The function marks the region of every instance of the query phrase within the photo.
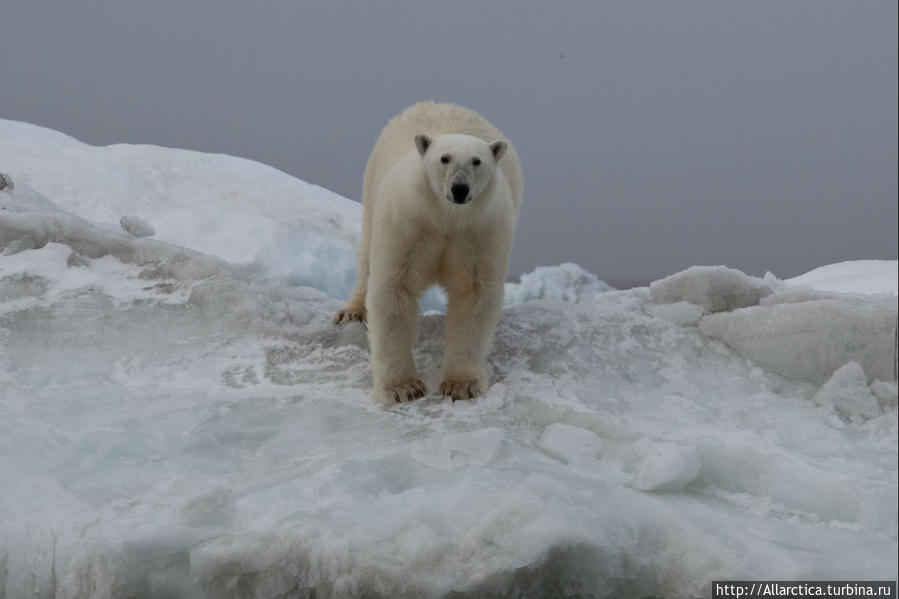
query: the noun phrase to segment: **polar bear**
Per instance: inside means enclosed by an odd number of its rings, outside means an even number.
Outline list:
[[[411,401],[426,395],[426,388],[417,374],[411,349],[416,336],[419,294],[435,282],[445,289],[448,299],[445,327],[446,348],[440,371],[439,393],[454,400],[475,398],[488,388],[484,365],[501,312],[505,278],[524,184],[516,151],[500,131],[475,112],[457,105],[426,102],[411,106],[389,122],[380,135],[369,157],[363,180],[363,226],[356,287],[349,301],[333,318],[335,325],[358,320],[368,325],[375,401],[382,404]]]

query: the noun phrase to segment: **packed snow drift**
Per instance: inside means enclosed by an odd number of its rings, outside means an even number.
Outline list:
[[[58,133],[17,122],[0,123],[0,315],[0,598],[210,597],[701,597],[720,579],[895,579],[897,575],[897,418],[895,281],[896,262],[845,264],[823,276],[789,281],[752,277],[725,267],[694,267],[640,289],[616,292],[573,264],[538,271],[507,288],[508,301],[489,360],[491,389],[477,401],[453,403],[433,396],[386,410],[369,403],[368,343],[361,324],[338,329],[328,323],[353,280],[359,205],[263,165],[235,158],[144,146],[91,147]],[[432,390],[442,348],[442,314],[423,315],[415,360]]]

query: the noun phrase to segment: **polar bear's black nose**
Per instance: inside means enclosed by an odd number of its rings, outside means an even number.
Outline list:
[[[465,203],[468,198],[470,187],[466,184],[453,184],[451,188],[451,192],[453,197],[453,202],[460,204]]]

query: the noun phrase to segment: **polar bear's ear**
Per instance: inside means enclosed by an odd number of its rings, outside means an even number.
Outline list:
[[[502,158],[506,151],[508,146],[507,142],[503,141],[497,141],[490,144],[490,149],[494,157],[497,162]]]
[[[418,151],[422,156],[431,144],[433,140],[428,136],[424,134],[419,134],[415,136],[415,144]]]

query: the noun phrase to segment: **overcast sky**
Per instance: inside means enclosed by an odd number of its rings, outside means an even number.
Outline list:
[[[511,2],[454,0],[447,2],[293,2],[47,1],[3,0],[0,25],[0,116],[55,128],[92,144],[147,143],[232,154],[258,160],[358,201],[365,160],[378,133],[390,117],[423,98],[456,102],[481,112],[511,139],[521,155],[526,184],[510,275],[562,261],[576,261],[606,280],[658,278],[695,264],[725,264],[755,274],[796,275],[823,264],[850,259],[897,257],[897,3],[893,0]]]

